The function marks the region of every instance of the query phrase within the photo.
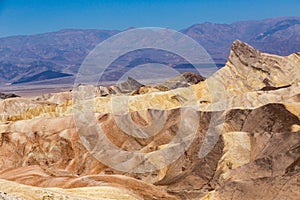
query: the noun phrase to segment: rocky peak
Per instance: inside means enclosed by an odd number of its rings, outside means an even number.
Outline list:
[[[126,81],[118,84],[117,86],[120,90],[122,93],[131,92],[143,86],[144,85],[140,83],[136,80],[131,77],[128,77]]]
[[[232,45],[229,57],[225,67],[217,72],[214,76],[217,77],[221,76],[221,79],[224,80],[224,84],[227,88],[231,85],[233,87],[238,90],[236,94],[240,93],[242,88],[244,92],[252,90],[260,90],[267,87],[274,88],[281,88],[287,86],[291,84],[299,81],[299,68],[294,66],[300,65],[300,58],[297,53],[292,54],[288,56],[281,56],[265,53],[263,53],[249,45],[237,39]],[[236,86],[241,84],[246,85],[243,88]]]
[[[229,57],[229,61],[231,61],[231,59],[239,58],[241,61],[242,62],[246,64],[252,63],[256,61],[257,61],[260,56],[261,53],[257,50],[248,44],[239,40],[235,40],[237,41],[234,41],[231,47],[230,55]]]

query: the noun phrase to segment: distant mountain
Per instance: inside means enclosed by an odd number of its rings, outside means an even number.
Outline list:
[[[35,75],[46,71],[61,72],[61,73],[74,74],[87,54],[100,42],[118,33],[120,31],[108,30],[89,30],[67,29],[62,31],[41,34],[26,36],[15,36],[3,38],[0,38],[0,82],[18,82],[23,79],[31,77]]]
[[[270,53],[280,55],[288,55],[295,52],[300,51],[300,17],[283,17],[281,18],[269,19],[257,21],[244,21],[231,24],[221,24],[207,23],[194,25],[182,31],[184,33],[190,36],[202,45],[210,54],[215,61],[223,63],[226,61],[229,54],[229,49],[233,41],[237,39],[244,41],[253,46],[259,50]]]
[[[15,84],[26,83],[31,82],[45,80],[51,79],[64,77],[71,76],[70,74],[63,73],[51,71],[52,70],[48,70],[32,76],[28,77],[24,77],[19,80],[15,82],[12,83]]]
[[[68,29],[49,33],[26,36],[16,36],[0,38],[0,83],[10,83],[17,82],[49,70],[55,72],[70,74],[75,74],[81,63],[90,51],[100,42],[122,31],[116,30],[89,30]],[[210,23],[196,24],[186,29],[181,30],[181,32],[191,37],[201,44],[210,54],[218,66],[225,64],[229,53],[232,42],[237,39],[244,41],[258,49],[265,52],[281,55],[286,55],[300,51],[300,17],[284,17],[257,21],[245,21],[228,24],[218,24]],[[105,79],[110,80],[117,79],[122,71],[117,67],[131,67],[150,62],[157,62],[163,64],[168,64],[173,67],[180,66],[184,66],[183,61],[175,56],[166,56],[162,53],[146,52],[140,51],[128,56],[124,56],[112,66],[111,73]]]

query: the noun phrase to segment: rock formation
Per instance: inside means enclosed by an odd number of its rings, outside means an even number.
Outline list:
[[[163,92],[151,86],[125,87],[134,90],[144,88],[143,92],[113,93],[102,95],[92,86],[81,86],[71,91],[33,100],[23,98],[7,99],[0,102],[1,123],[0,128],[0,190],[11,196],[26,199],[101,199],[196,199],[200,200],[243,199],[298,199],[300,195],[299,189],[300,171],[300,53],[282,57],[260,52],[240,41],[234,41],[227,65],[206,79],[193,78],[187,87],[170,87]],[[120,151],[114,152],[105,141],[111,144]],[[85,115],[84,111],[93,111],[93,116]],[[101,127],[101,132],[95,127]]]
[[[4,99],[11,98],[20,97],[18,95],[14,94],[8,94],[0,93],[0,99]]]

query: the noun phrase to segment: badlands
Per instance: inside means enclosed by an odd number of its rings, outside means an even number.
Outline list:
[[[288,56],[278,56],[260,52],[247,44],[237,40],[232,45],[230,55],[225,66],[206,79],[202,77],[188,73],[157,86],[144,86],[129,78],[127,82],[122,85],[107,87],[82,85],[69,92],[54,93],[33,98],[14,97],[1,95],[0,106],[0,199],[162,199],[233,200],[267,200],[300,199],[300,53],[295,53]],[[85,114],[87,110],[93,115]]]

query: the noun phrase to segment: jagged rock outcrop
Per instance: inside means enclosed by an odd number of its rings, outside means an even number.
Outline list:
[[[14,196],[30,199],[39,199],[45,194],[53,195],[53,199],[65,198],[92,199],[102,198],[129,199],[208,199],[214,200],[225,199],[299,199],[300,155],[299,151],[300,137],[300,55],[296,53],[285,57],[262,53],[240,41],[236,41],[233,45],[227,65],[203,81],[200,77],[189,79],[194,85],[163,91],[133,93],[129,92],[103,95],[95,90],[96,86],[80,86],[72,92],[51,95],[42,99],[31,100],[22,98],[7,99],[0,102],[0,110],[2,115],[0,127],[0,184],[0,190]],[[106,140],[120,151],[115,152],[108,148]],[[126,158],[122,157],[122,152],[138,152],[139,156],[129,153]],[[93,118],[84,115],[84,111],[93,111]],[[137,170],[141,166],[151,170],[141,173]],[[137,90],[126,84],[123,88]],[[101,126],[101,132],[94,127]],[[29,195],[24,190],[32,191]],[[174,78],[175,82],[182,79]],[[18,186],[19,190],[12,189]]]
[[[191,85],[197,84],[200,82],[205,80],[205,78],[198,74],[193,73],[189,72],[185,72],[180,75],[170,79],[163,83],[155,86],[153,87],[161,91],[166,91],[176,89],[176,88],[187,87]]]

